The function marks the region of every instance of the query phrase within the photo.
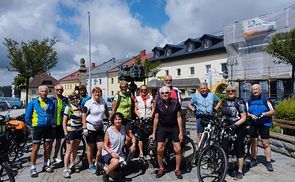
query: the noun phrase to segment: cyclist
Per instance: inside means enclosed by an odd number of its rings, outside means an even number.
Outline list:
[[[77,94],[72,94],[68,96],[70,103],[64,110],[63,123],[63,129],[65,137],[65,139],[67,142],[66,146],[66,150],[64,158],[64,166],[65,168],[63,172],[63,176],[66,178],[70,178],[71,170],[75,161],[74,161],[76,157],[77,151],[79,144],[82,139],[82,115],[81,110],[79,106],[79,95]]]
[[[84,108],[83,107],[87,101],[91,98],[87,93],[87,90],[85,85],[80,85],[78,91],[79,96],[80,94],[80,104],[79,102],[80,108]]]
[[[196,144],[198,144],[204,131],[204,127],[206,127],[207,123],[200,118],[200,115],[208,113],[210,115],[213,111],[217,111],[220,106],[222,102],[214,93],[209,92],[207,85],[208,84],[202,83],[199,86],[199,93],[195,94],[190,101],[187,106],[187,108],[195,113],[196,119],[196,127],[197,131],[196,140]]]
[[[38,89],[39,93],[39,96],[31,101],[29,103],[26,109],[25,116],[25,120],[27,124],[32,127],[33,137],[33,146],[31,156],[31,168],[30,173],[32,178],[39,177],[36,168],[36,161],[38,152],[41,144],[41,140],[45,140],[44,145],[44,162],[42,170],[52,174],[53,170],[50,166],[50,156],[52,145],[52,133],[53,131],[52,126],[52,122],[55,112],[55,106],[53,100],[47,97],[48,93],[48,87],[44,85],[40,85]]]
[[[182,174],[180,170],[182,154],[181,156],[181,147],[180,143],[182,142],[183,136],[182,124],[181,113],[181,107],[178,101],[170,98],[170,88],[166,86],[160,88],[161,98],[162,99],[156,102],[155,115],[153,127],[153,133],[149,138],[155,139],[157,130],[157,135],[156,139],[157,143],[157,153],[159,168],[160,168],[157,173],[156,178],[162,177],[165,173],[163,161],[165,145],[167,139],[171,139],[173,142],[173,146],[176,158],[176,163],[175,174],[178,179],[183,179]]]
[[[242,168],[243,170],[244,156],[244,142],[246,135],[246,131],[245,124],[247,112],[245,102],[241,99],[236,96],[237,95],[237,91],[236,87],[229,85],[226,89],[226,99],[223,101],[222,106],[222,114],[224,118],[227,125],[228,126],[229,126],[231,130],[237,134],[237,137],[234,143],[234,148],[236,153],[238,170],[234,177],[237,181],[237,179],[242,179],[243,177]],[[223,145],[225,149],[226,152],[229,147],[230,143],[228,141],[224,141]]]
[[[114,113],[111,118],[110,120],[112,124],[106,131],[104,139],[104,145],[102,153],[103,158],[104,162],[108,165],[103,168],[106,173],[103,177],[106,182],[109,176],[115,177],[116,175],[114,171],[118,166],[124,162],[125,158],[123,151],[123,147],[125,144],[126,137],[127,135],[130,139],[131,137],[132,144],[130,148],[129,149],[132,154],[135,150],[136,142],[136,140],[134,136],[123,124],[122,126],[122,120],[123,122],[124,118],[123,114],[119,113]]]
[[[53,140],[52,142],[53,144],[55,139],[55,143],[53,161],[59,163],[63,161],[57,157],[60,149],[61,143],[61,139],[64,138],[64,133],[62,123],[64,110],[65,108],[69,103],[67,98],[61,94],[63,94],[63,86],[59,84],[54,87],[55,89],[55,96],[50,98],[54,99],[53,100],[56,108],[55,109],[55,115],[54,119],[55,123],[53,125]]]
[[[269,140],[270,135],[269,134],[269,128],[271,127],[271,123],[272,117],[275,113],[275,112],[274,108],[270,99],[262,95],[261,86],[258,84],[254,84],[252,87],[252,95],[248,101],[247,103],[249,108],[248,113],[248,117],[251,119],[250,124],[252,132],[251,137],[251,156],[252,154],[251,167],[252,167],[258,164],[257,159],[257,139],[259,134],[261,137],[265,155],[266,159],[266,166],[267,170],[271,172],[273,171],[273,167],[271,161],[271,150]]]
[[[140,118],[143,120],[148,118],[152,118],[154,113],[155,107],[154,99],[153,98],[149,93],[146,85],[141,85],[140,87],[140,91],[139,96],[136,97],[135,106],[135,112],[138,118]],[[139,133],[139,144],[138,142],[139,150],[139,157],[142,161],[143,157],[143,133]],[[148,137],[147,135],[146,138]]]
[[[86,102],[82,109],[83,134],[86,138],[87,144],[87,156],[89,167],[88,171],[92,174],[96,174],[97,169],[101,169],[103,165],[99,162],[101,157],[101,152],[103,145],[104,136],[103,121],[104,115],[108,119],[109,119],[108,110],[105,102],[102,98],[102,92],[101,88],[95,86],[92,90],[92,98]],[[97,148],[97,152],[95,156],[95,162],[93,165],[93,155],[95,147]]]

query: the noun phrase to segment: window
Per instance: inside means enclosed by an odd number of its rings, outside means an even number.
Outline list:
[[[181,69],[179,67],[177,70],[177,76],[181,76]]]
[[[155,58],[159,58],[160,56],[160,55],[159,51],[155,51]]]
[[[227,63],[221,63],[221,72],[224,72],[228,70],[227,67]]]
[[[194,44],[190,43],[189,42],[188,49],[189,52],[193,50],[193,45]]]
[[[169,75],[169,70],[165,70],[165,74],[168,75]]]
[[[72,89],[72,85],[70,85],[70,89]]]
[[[190,75],[194,75],[195,74],[195,70],[194,67],[190,67]]]
[[[97,79],[94,79],[94,84],[96,87],[97,81]]]
[[[168,56],[171,55],[171,49],[167,49],[166,52],[167,57]]]
[[[204,48],[208,48],[210,45],[210,41],[209,40],[205,40],[204,44]]]
[[[205,65],[206,67],[206,73],[212,72],[211,71],[211,64],[209,65]]]
[[[111,91],[111,95],[114,95],[114,91]]]
[[[115,83],[114,82],[114,79],[112,77],[111,79],[111,84]]]
[[[103,83],[102,82],[101,78],[100,80],[99,78],[99,84]]]
[[[32,95],[33,95],[37,94],[36,89],[32,89]]]

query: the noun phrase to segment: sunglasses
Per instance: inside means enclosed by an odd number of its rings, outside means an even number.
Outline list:
[[[146,89],[141,89],[141,93],[142,92],[146,91]]]
[[[228,93],[235,93],[237,91],[235,90],[228,90]]]
[[[63,91],[63,89],[56,89],[56,91]]]
[[[173,81],[171,80],[164,80],[167,81]]]
[[[74,101],[72,100],[77,100],[79,98],[75,97],[70,100]]]
[[[165,95],[163,94],[167,95],[171,92],[161,92],[162,95]]]

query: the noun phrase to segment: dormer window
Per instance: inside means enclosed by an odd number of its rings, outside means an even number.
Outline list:
[[[188,50],[189,52],[193,50],[193,44],[191,43],[189,44],[188,45]]]
[[[204,48],[209,48],[210,44],[210,40],[205,40],[204,43]]]
[[[166,52],[167,57],[168,56],[171,55],[171,49],[167,49]]]
[[[155,53],[155,58],[159,58],[160,57],[160,53],[161,52],[157,51]]]

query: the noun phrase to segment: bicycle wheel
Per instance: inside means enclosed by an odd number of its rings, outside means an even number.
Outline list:
[[[196,157],[196,146],[193,140],[187,136],[184,136],[184,137],[183,141],[181,145],[182,145],[182,149],[183,163],[184,164],[187,171],[189,172],[191,170],[192,166],[192,164],[196,161],[194,161]]]
[[[80,142],[79,147],[78,145],[77,153],[74,165],[76,165],[80,163],[83,159],[85,155],[86,147],[86,143],[85,139],[82,139]],[[64,156],[66,151],[66,140],[64,140],[61,147],[60,155],[62,160],[64,160]]]
[[[3,182],[1,181],[5,182],[6,181],[15,182],[15,180],[13,172],[11,168],[7,162],[2,162],[0,166],[1,170],[0,168],[0,181]]]
[[[214,144],[206,147],[201,151],[198,159],[197,166],[197,174],[199,181],[203,182],[206,181],[223,181],[225,178],[227,171],[228,166],[227,159],[226,155],[223,149],[218,145]]]

